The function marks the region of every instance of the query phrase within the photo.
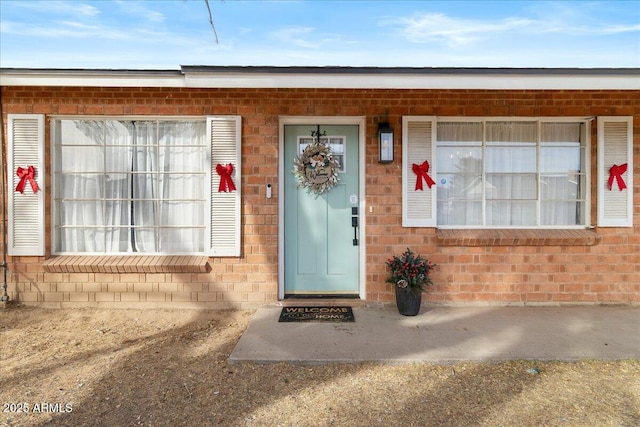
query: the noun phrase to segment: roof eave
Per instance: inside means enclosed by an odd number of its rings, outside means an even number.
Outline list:
[[[435,68],[351,67],[255,67],[233,66],[182,66],[180,70],[42,69],[0,69],[0,86],[78,86],[101,87],[178,87],[201,88],[291,88],[344,89],[469,89],[524,90],[640,90],[640,69],[632,68],[615,69],[599,68],[582,69],[559,68]]]
[[[118,69],[39,69],[17,68],[2,68],[0,72],[0,86],[65,86],[78,87],[82,86],[89,87],[185,87],[185,79],[183,73],[179,70],[140,70]]]

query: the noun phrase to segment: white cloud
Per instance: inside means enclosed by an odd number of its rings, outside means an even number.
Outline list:
[[[130,31],[105,27],[97,24],[92,24],[76,21],[66,20],[54,22],[46,27],[24,23],[6,22],[2,22],[2,33],[6,34],[43,38],[47,40],[56,39],[98,39],[102,41],[109,40],[132,40],[136,38],[134,32]]]
[[[75,12],[80,15],[87,16],[95,16],[99,14],[100,12],[96,7],[89,5],[77,5],[79,6],[75,6]]]
[[[633,32],[640,32],[640,23],[635,25],[607,25],[603,26],[596,30],[603,34],[617,34]],[[640,41],[640,35],[639,38]]]
[[[409,17],[405,17],[383,23],[384,26],[390,24],[398,27],[399,34],[409,41],[415,43],[441,42],[450,47],[463,47],[484,40],[500,38],[507,40],[523,36],[530,37],[542,34],[555,34],[575,36],[592,36],[612,34],[632,33],[640,31],[640,24],[609,24],[605,22],[592,22],[584,16],[578,16],[574,13],[560,13],[535,18],[521,17],[508,17],[497,20],[488,20],[457,18],[441,13],[419,13]]]
[[[148,2],[144,2],[134,1],[129,0],[127,1],[118,1],[116,2],[123,11],[129,15],[131,15],[135,18],[140,17],[151,22],[158,23],[166,21],[166,16],[162,13],[147,7]]]
[[[84,4],[80,4],[76,2],[69,2],[61,5],[61,11],[84,16],[96,16],[100,14],[99,9],[91,5]]]
[[[441,41],[450,46],[460,46],[469,44],[486,37],[493,35],[526,28],[535,24],[530,19],[514,18],[508,18],[494,22],[486,21],[454,18],[440,13],[422,13],[406,18],[400,18],[397,22],[401,27],[400,31],[408,40],[418,43],[424,43],[436,40]]]
[[[274,37],[284,43],[302,48],[309,49],[317,48],[321,45],[317,42],[313,42],[303,38],[305,36],[312,34],[315,30],[314,28],[310,27],[295,26],[282,29],[274,33]]]
[[[22,1],[20,2],[15,2],[12,6],[21,8],[25,10],[31,10],[39,14],[56,14],[68,16],[96,16],[100,14],[100,10],[94,6],[77,1],[41,1],[37,2],[31,1]]]
[[[342,42],[342,36],[335,34],[317,34],[316,29],[312,27],[298,26],[291,27],[287,27],[273,33],[273,37],[283,43],[285,47],[290,46],[305,49],[319,49],[324,47],[328,50],[327,45],[338,42],[345,43],[348,42]]]

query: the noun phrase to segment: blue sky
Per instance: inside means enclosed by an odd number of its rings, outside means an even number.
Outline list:
[[[457,67],[640,67],[640,1],[493,1],[327,1],[323,0],[273,1],[209,0],[219,40],[216,45],[204,0],[118,1],[46,0],[0,0],[0,67],[177,69],[182,65],[364,66]]]

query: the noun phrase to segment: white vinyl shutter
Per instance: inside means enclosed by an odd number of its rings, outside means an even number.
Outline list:
[[[415,190],[417,176],[413,170],[413,164],[420,165],[427,161],[429,166],[428,175],[435,181],[436,177],[435,168],[435,134],[436,128],[434,118],[428,117],[404,116],[402,126],[402,167],[403,227],[436,227],[437,223],[436,206],[436,184],[430,188],[427,184],[423,182],[423,190]]]
[[[44,130],[44,116],[37,114],[8,114],[7,170],[8,216],[8,241],[7,246],[8,254],[12,256],[45,256],[45,224],[44,217],[45,195]],[[18,167],[25,171],[33,166],[35,181],[39,189],[34,193],[30,180],[25,180],[23,193],[15,190],[22,179],[17,175]]]
[[[598,226],[605,227],[633,227],[633,132],[632,117],[597,117],[598,137]],[[626,171],[620,174],[620,169],[626,164]],[[613,168],[618,168],[618,173],[612,173]],[[610,189],[609,183],[610,179],[612,184]]]
[[[208,243],[208,256],[230,256],[239,257],[241,252],[241,116],[216,116],[207,118],[207,136],[211,144],[210,184],[210,220],[207,227]],[[221,177],[216,170],[218,164],[225,167],[231,163],[233,170],[231,177],[236,191],[219,192]]]

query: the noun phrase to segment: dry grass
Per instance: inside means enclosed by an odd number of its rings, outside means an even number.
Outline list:
[[[251,311],[106,310],[49,310],[27,307],[15,307],[0,311],[0,425],[17,426],[346,426],[640,426],[640,361],[586,361],[575,363],[517,361],[497,364],[463,364],[440,366],[427,364],[394,366],[373,364],[302,366],[283,363],[263,366],[250,364],[228,365],[227,358],[251,318]],[[535,367],[540,373],[527,372]]]

